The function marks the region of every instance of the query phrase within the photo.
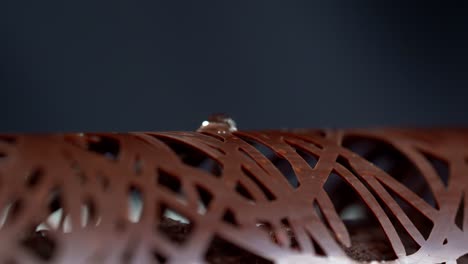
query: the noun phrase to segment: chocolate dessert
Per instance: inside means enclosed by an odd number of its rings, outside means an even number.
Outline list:
[[[197,132],[83,133],[36,135],[0,135],[0,262],[7,263],[349,263],[383,262],[388,263],[468,263],[468,218],[464,215],[468,205],[468,129],[398,129],[239,131],[230,118],[218,116],[205,122]]]

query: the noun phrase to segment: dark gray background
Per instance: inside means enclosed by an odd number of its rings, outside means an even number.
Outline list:
[[[404,125],[420,126],[467,125],[467,95],[468,23],[467,8],[442,3],[405,4],[347,1],[338,2],[286,1],[185,1],[11,1],[0,2],[0,60],[1,114],[0,130],[4,132],[16,131],[193,130],[212,112],[229,112],[243,129],[295,127],[350,127]]]

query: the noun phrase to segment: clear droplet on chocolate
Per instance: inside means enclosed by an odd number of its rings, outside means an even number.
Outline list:
[[[237,127],[235,122],[232,118],[225,114],[215,114],[210,116],[207,120],[203,121],[199,129],[197,130],[202,132],[205,131],[213,131],[220,134],[224,134],[224,133],[237,131]]]

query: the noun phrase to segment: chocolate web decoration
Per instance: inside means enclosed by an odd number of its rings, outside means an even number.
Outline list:
[[[212,262],[233,256],[222,255],[223,248],[231,248],[234,255],[245,255],[244,262],[261,263],[352,263],[356,260],[372,260],[355,253],[364,248],[381,247],[374,260],[394,260],[400,263],[462,263],[468,252],[468,194],[468,130],[420,130],[414,129],[350,130],[312,130],[240,132],[217,126],[208,126],[194,132],[21,135],[0,135],[0,262],[5,263],[35,263],[40,261],[58,263],[175,263]]]

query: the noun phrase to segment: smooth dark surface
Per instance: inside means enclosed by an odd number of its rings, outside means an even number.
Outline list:
[[[239,2],[119,1],[83,1],[73,2],[11,1],[0,2],[0,76],[2,121],[0,131],[153,130],[194,130],[212,112],[229,112],[241,128],[328,127],[411,125],[468,125],[467,48],[467,9],[463,7],[428,3],[410,6],[392,4],[333,2],[289,1]]]

